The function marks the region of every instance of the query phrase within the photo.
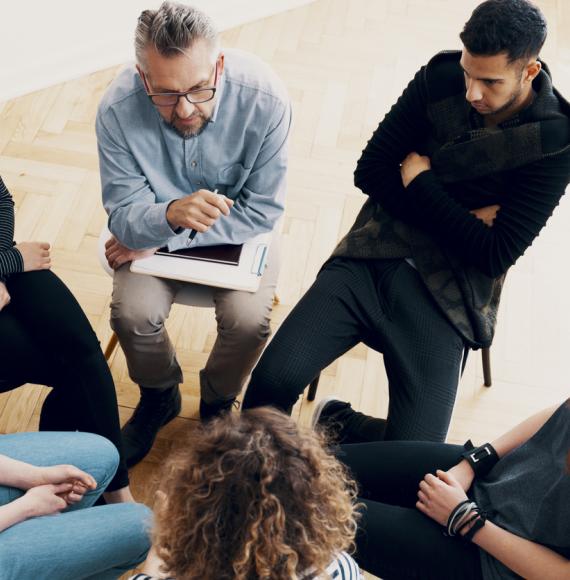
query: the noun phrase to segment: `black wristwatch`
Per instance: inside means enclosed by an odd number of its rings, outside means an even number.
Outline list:
[[[487,443],[478,447],[474,447],[472,442],[469,439],[464,445],[465,451],[460,455],[471,465],[476,477],[484,477],[494,466],[499,460],[497,453],[493,446],[489,443]]]

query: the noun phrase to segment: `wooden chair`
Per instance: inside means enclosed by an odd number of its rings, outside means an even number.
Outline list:
[[[491,369],[490,356],[490,348],[484,348],[481,350],[482,356],[482,361],[484,380],[484,387],[491,387],[492,385]],[[316,394],[320,378],[320,372],[313,380],[310,384],[307,396],[308,401],[314,401]]]

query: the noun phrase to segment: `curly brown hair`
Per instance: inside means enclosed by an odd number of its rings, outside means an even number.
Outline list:
[[[193,432],[186,448],[173,455],[165,467],[162,488],[168,498],[157,511],[154,542],[167,570],[179,580],[211,580],[296,579],[309,572],[315,575],[324,574],[327,567],[340,551],[353,549],[357,523],[356,485],[343,465],[326,450],[321,435],[300,427],[289,417],[271,408],[260,408],[217,419]]]

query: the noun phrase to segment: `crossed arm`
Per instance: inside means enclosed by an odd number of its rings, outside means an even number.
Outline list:
[[[476,268],[489,277],[495,278],[506,272],[526,250],[544,226],[563,194],[570,177],[570,151],[549,157],[504,174],[505,191],[500,194],[500,212],[496,214],[492,229],[480,216],[492,210],[481,208],[468,208],[457,201],[431,168],[428,157],[418,154],[433,129],[427,116],[428,95],[423,70],[420,70],[379,125],[365,148],[355,170],[355,185],[377,202],[393,216],[429,234],[445,248],[450,248],[462,258],[465,264]],[[474,185],[467,183],[454,185],[455,196],[459,188]],[[494,199],[489,194],[484,199]]]
[[[519,575],[530,580],[558,580],[570,578],[570,561],[557,553],[539,544],[520,537],[488,521],[475,535],[473,542]],[[474,478],[473,470],[465,459],[446,472],[438,470],[435,475],[428,474],[420,484],[417,506],[419,510],[444,526],[451,512],[456,505],[467,498],[466,492],[470,489]],[[543,410],[524,421],[497,439],[492,443],[499,457],[503,457],[532,437],[548,420],[556,410],[556,406]]]

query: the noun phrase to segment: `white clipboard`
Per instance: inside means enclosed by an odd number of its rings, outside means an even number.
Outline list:
[[[257,235],[243,244],[238,266],[175,257],[155,255],[147,258],[136,260],[131,263],[130,270],[135,273],[155,276],[210,286],[253,292],[258,290],[265,267],[269,248],[272,236],[272,232]]]

